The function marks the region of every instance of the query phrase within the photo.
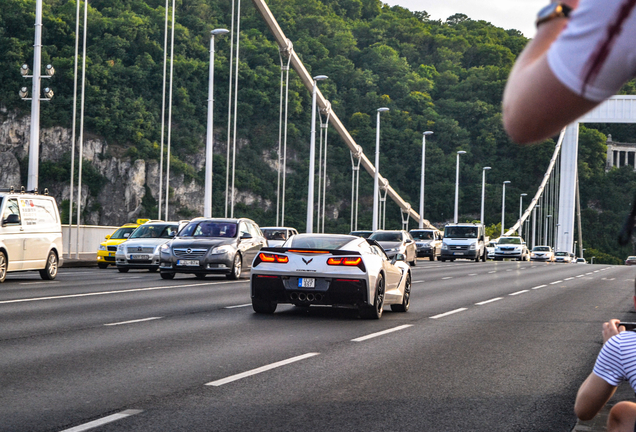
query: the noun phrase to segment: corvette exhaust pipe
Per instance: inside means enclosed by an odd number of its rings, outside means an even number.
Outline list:
[[[307,301],[312,302],[316,299],[315,298],[314,294],[310,294],[312,293],[308,294],[307,295]]]
[[[307,300],[307,295],[305,293],[301,293],[299,294],[298,295],[298,300],[303,301]]]
[[[317,301],[321,301],[323,298],[322,294],[316,294],[315,296],[315,300]]]
[[[297,300],[298,298],[298,293],[293,292],[293,293],[290,294],[291,301],[292,300]]]

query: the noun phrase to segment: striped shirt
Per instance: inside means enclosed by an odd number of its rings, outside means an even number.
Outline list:
[[[593,371],[595,374],[603,379],[609,384],[613,386],[617,386],[624,380],[628,380],[632,388],[636,390],[636,331],[624,331],[609,339],[604,345],[601,350],[596,361]]]

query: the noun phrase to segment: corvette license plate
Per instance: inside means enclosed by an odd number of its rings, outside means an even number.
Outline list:
[[[131,260],[149,260],[149,256],[144,254],[131,254],[130,257]]]
[[[315,278],[299,278],[298,281],[298,287],[305,288],[314,288],[315,286]]]
[[[178,260],[177,263],[177,265],[182,266],[199,266],[199,260]]]

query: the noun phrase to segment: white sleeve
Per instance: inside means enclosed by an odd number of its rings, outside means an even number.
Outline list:
[[[548,51],[547,58],[550,68],[560,82],[575,93],[589,100],[601,101],[617,93],[623,84],[636,74],[636,9],[629,0],[581,0],[579,6],[572,14],[567,26]]]

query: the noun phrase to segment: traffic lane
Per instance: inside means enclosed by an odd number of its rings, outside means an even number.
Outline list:
[[[415,275],[412,292],[411,313],[426,313],[431,316],[449,312],[467,307],[480,302],[491,301],[496,301],[528,291],[534,291],[552,286],[556,283],[576,284],[583,280],[596,280],[601,283],[611,275],[625,286],[633,287],[632,275],[628,268],[621,266],[612,267],[604,266],[589,272],[576,271],[574,266],[541,266],[538,271],[529,267],[523,270],[516,269],[513,263],[503,267],[499,262],[496,270],[487,270],[476,275],[450,276],[437,276],[428,280],[419,280]]]
[[[122,408],[144,409],[142,413],[104,427],[104,431],[202,430],[337,430],[465,430],[486,431],[535,430],[570,431],[576,421],[572,408],[578,386],[589,373],[601,343],[599,324],[610,317],[624,318],[632,313],[629,306],[632,290],[617,282],[609,283],[599,290],[596,281],[589,280],[513,298],[510,302],[494,303],[440,319],[431,319],[408,328],[362,342],[341,343],[323,347],[308,347],[307,354],[317,354],[299,361],[222,385],[193,387],[191,391],[152,400]]]
[[[6,339],[77,330],[134,320],[150,318],[160,318],[202,312],[210,312],[228,307],[247,305],[251,307],[248,280],[232,281],[223,280],[204,282],[192,279],[180,284],[168,284],[162,281],[153,286],[139,287],[132,281],[125,283],[121,280],[118,286],[108,286],[103,290],[74,290],[67,294],[47,295],[40,297],[26,297],[9,300],[0,300],[0,314],[3,318],[4,325],[0,327],[0,339]]]
[[[201,281],[192,274],[179,274],[172,280],[163,280],[158,273],[152,273],[142,270],[132,270],[127,273],[120,273],[113,269],[98,270],[74,269],[61,270],[54,281],[42,281],[36,272],[13,273],[13,278],[0,284],[0,300],[20,299],[27,297],[40,297],[48,295],[65,295],[75,293],[85,293],[99,291],[131,283],[140,288],[154,286],[159,284],[168,285],[188,284]],[[214,282],[222,282],[228,280],[222,275],[207,276],[205,281]],[[249,280],[249,270],[242,274],[242,280]]]

